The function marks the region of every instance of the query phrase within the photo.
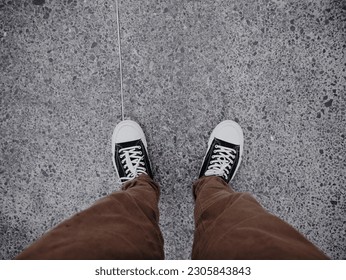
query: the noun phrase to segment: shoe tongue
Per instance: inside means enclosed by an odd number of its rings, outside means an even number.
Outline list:
[[[137,174],[137,171],[131,160],[128,152],[126,152],[125,155],[126,165],[132,174],[135,175]]]

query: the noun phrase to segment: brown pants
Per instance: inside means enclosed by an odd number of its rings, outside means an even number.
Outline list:
[[[158,224],[159,215],[158,210],[159,188],[147,175],[141,176],[125,184],[122,191],[116,192],[99,201],[91,207],[65,221],[50,231],[20,254],[16,259],[164,259],[163,240]],[[222,179],[215,177],[203,177],[194,184],[194,194],[196,199],[195,212],[195,233],[192,254],[192,259],[327,259],[324,254],[288,224],[264,210],[250,194],[234,192]]]

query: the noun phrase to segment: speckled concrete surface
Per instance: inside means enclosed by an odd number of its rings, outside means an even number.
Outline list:
[[[210,132],[217,123],[225,119],[236,119],[244,129],[245,143],[243,163],[233,183],[235,190],[252,192],[266,209],[290,223],[333,259],[346,259],[346,172],[346,130],[346,58],[346,3],[342,1],[300,1],[269,0],[247,1],[138,1],[121,1],[121,11],[126,117],[138,121],[146,132],[155,178],[162,187],[160,223],[165,240],[166,258],[171,259],[186,259],[190,257],[193,232],[193,202],[191,186],[197,176]],[[70,0],[58,1],[37,1],[1,0],[0,5],[0,92],[1,144],[0,185],[0,259],[10,259],[47,230],[72,214],[87,207],[97,199],[119,188],[112,168],[110,148],[110,139],[113,128],[121,118],[115,13],[113,1]]]

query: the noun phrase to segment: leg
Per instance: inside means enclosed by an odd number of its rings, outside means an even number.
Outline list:
[[[194,241],[192,256],[193,259],[326,259],[327,257],[305,238],[293,228],[285,222],[264,210],[256,200],[251,195],[244,193],[234,192],[225,181],[215,176],[200,178],[194,185],[194,193],[196,198],[195,213],[195,223],[196,227]]]
[[[158,210],[159,187],[154,183],[147,150],[147,144],[143,129],[134,121],[126,120],[121,122],[115,127],[112,137],[113,164],[117,175],[124,184],[122,191],[116,192],[101,200],[91,207],[59,225],[44,236],[17,257],[19,259],[164,259],[163,244],[163,239],[158,224],[159,217]]]
[[[192,259],[326,259],[325,255],[288,224],[264,210],[260,205],[251,195],[244,193],[238,193],[229,188],[228,184],[232,179],[240,165],[244,142],[242,129],[238,124],[232,121],[225,121],[217,125],[210,137],[208,144],[208,149],[200,173],[200,179],[194,184],[194,194],[196,199],[195,212],[195,236],[192,255]]]
[[[158,208],[159,188],[148,175],[142,175],[125,184],[122,191],[116,192],[99,201],[87,210],[85,210],[62,223],[49,232],[19,255],[17,259],[164,259],[163,244],[163,239],[158,224]]]

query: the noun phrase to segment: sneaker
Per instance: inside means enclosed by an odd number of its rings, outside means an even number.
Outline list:
[[[208,149],[203,162],[199,177],[206,176],[219,176],[227,183],[232,180],[238,169],[239,168],[243,151],[243,146],[244,142],[242,129],[236,122],[229,120],[225,120],[217,125],[210,136],[208,143]]]
[[[142,174],[146,174],[153,178],[147,150],[147,142],[143,131],[137,122],[126,120],[120,122],[115,128],[112,137],[112,146],[113,164],[118,177],[122,183],[124,183],[137,177]]]

